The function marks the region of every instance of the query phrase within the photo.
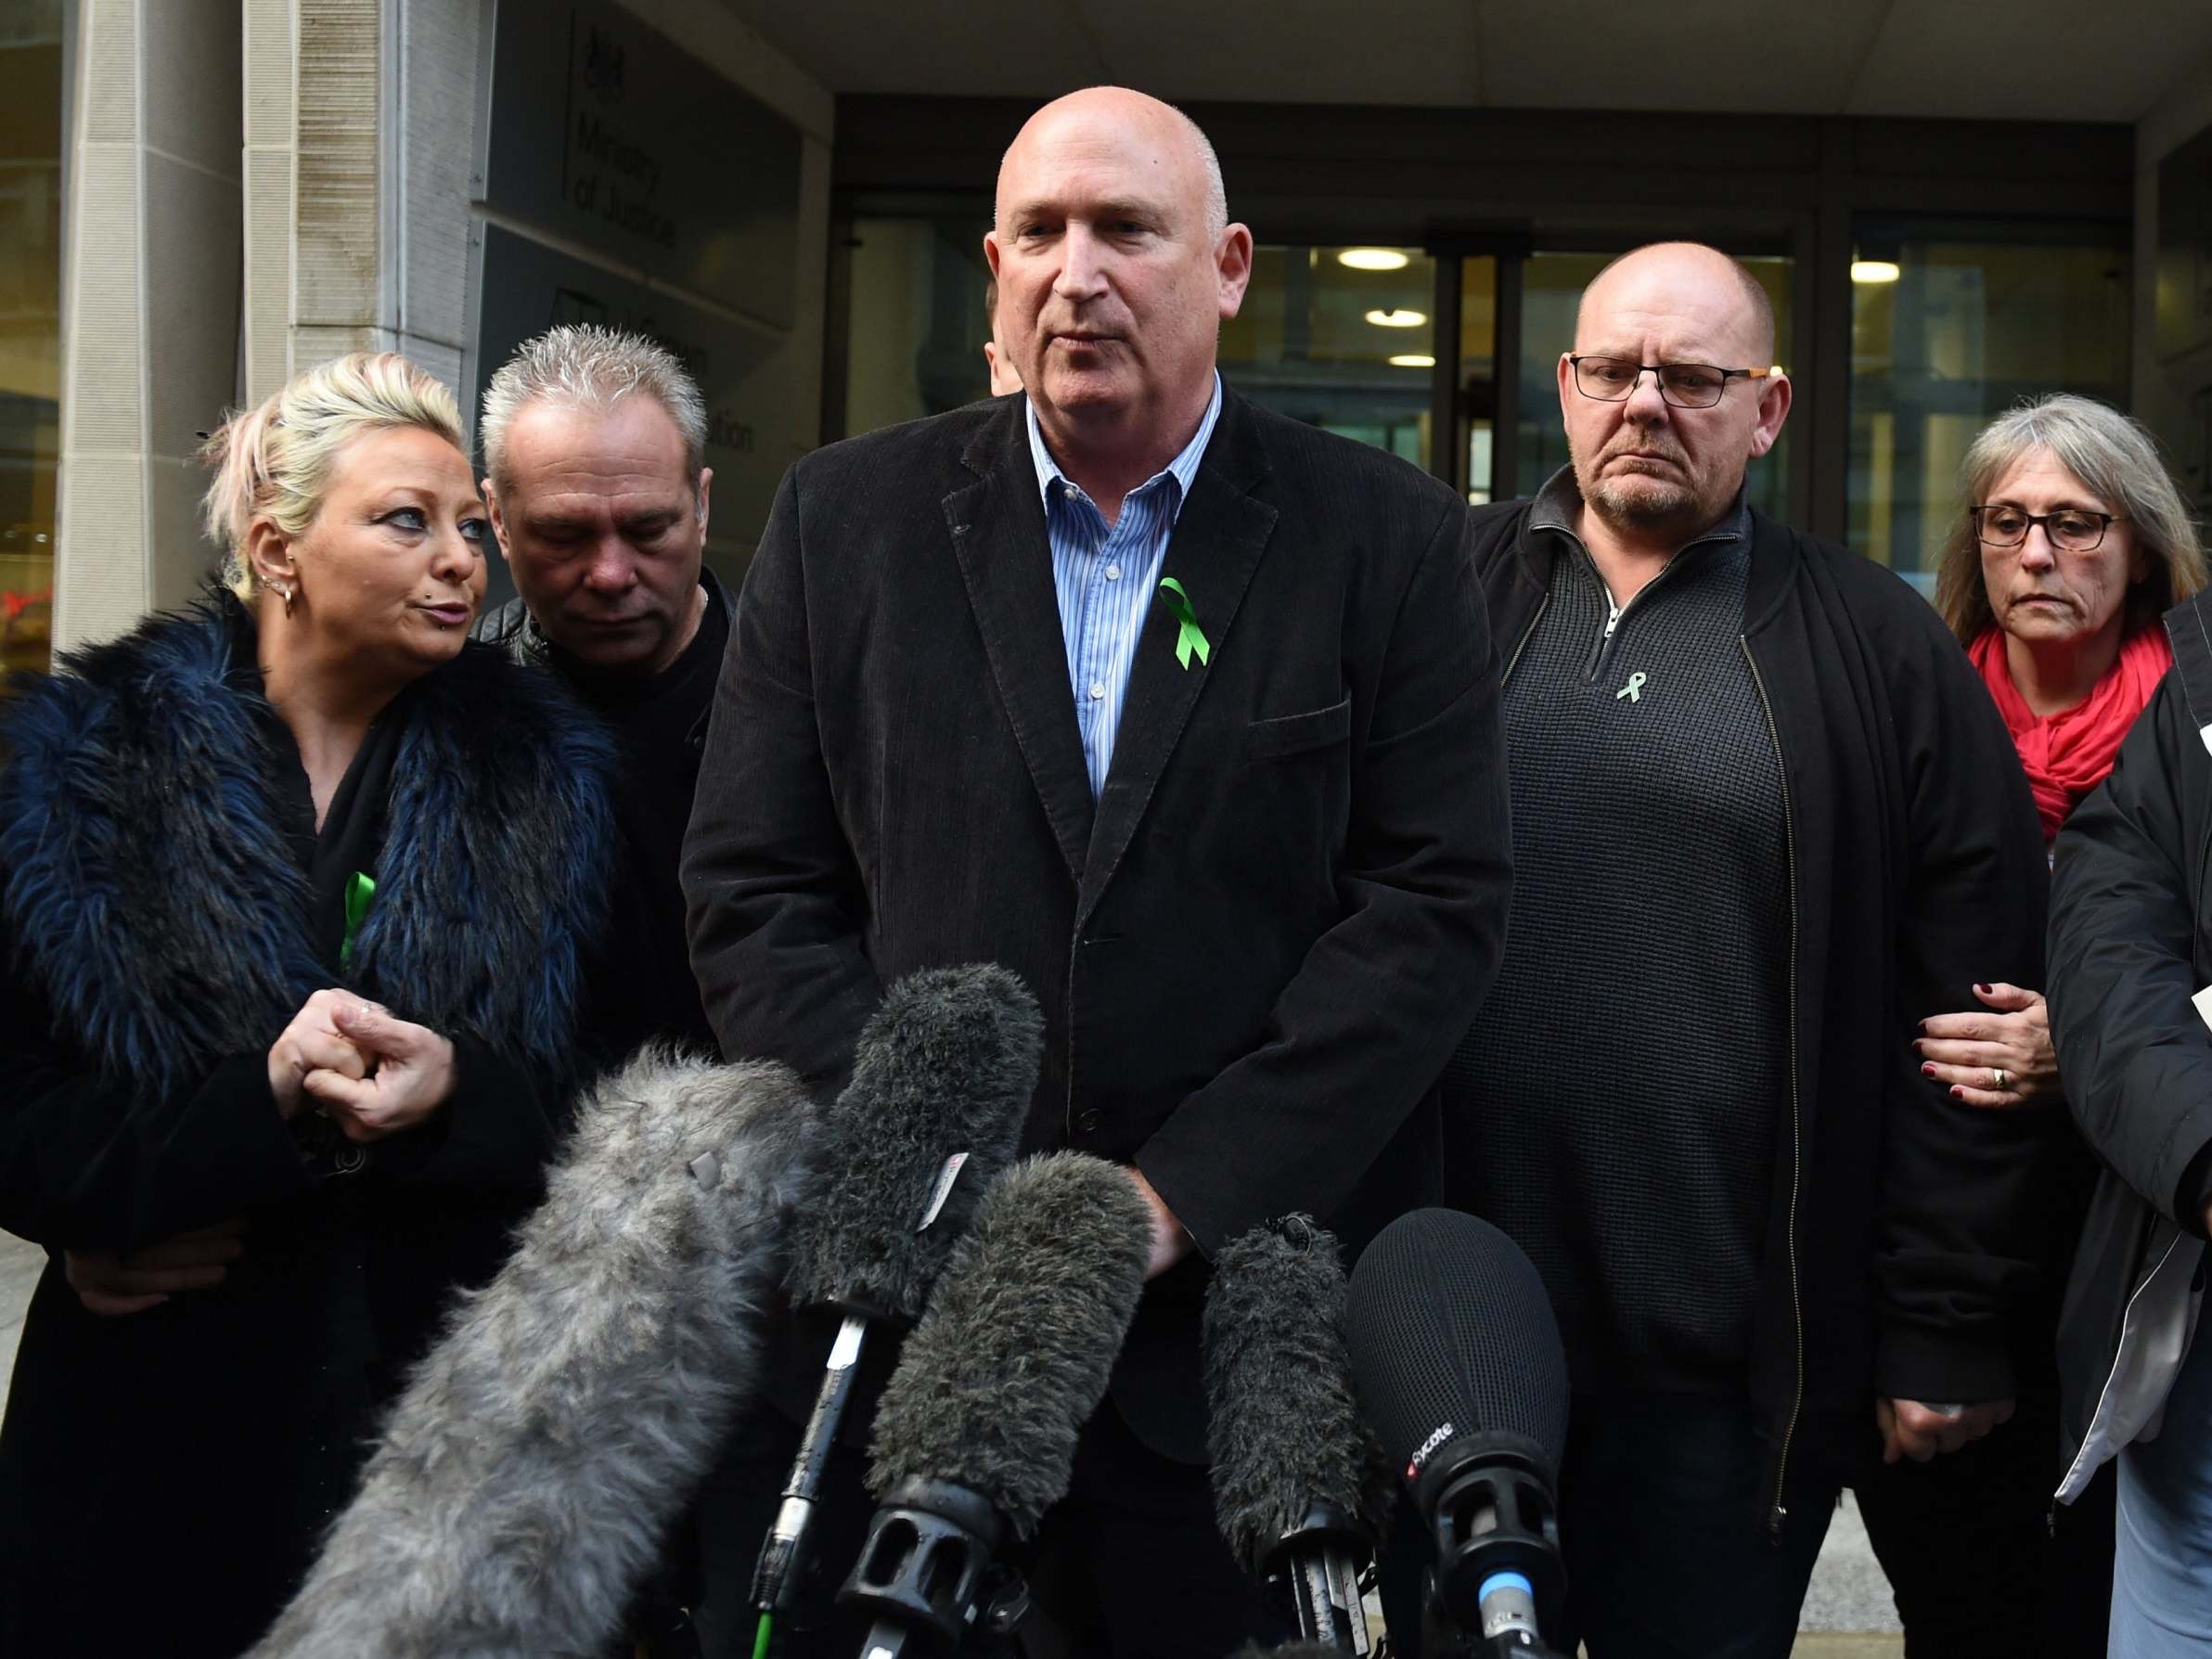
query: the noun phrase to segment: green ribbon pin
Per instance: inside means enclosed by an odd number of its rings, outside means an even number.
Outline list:
[[[1169,577],[1161,579],[1159,586],[1171,611],[1179,622],[1176,649],[1178,664],[1187,670],[1193,653],[1202,666],[1210,662],[1210,643],[1198,624],[1190,598],[1178,580]]]
[[[376,881],[366,874],[356,871],[351,876],[344,892],[344,907],[345,924],[341,948],[341,968],[350,968],[356,937],[365,920],[376,889]]]

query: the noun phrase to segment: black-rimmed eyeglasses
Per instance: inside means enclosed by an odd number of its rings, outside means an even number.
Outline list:
[[[2023,546],[2032,526],[2041,525],[2052,548],[2072,552],[2093,551],[2100,546],[2109,526],[2122,516],[2083,509],[2061,509],[2046,514],[2033,514],[2014,506],[1990,505],[1972,509],[1978,535],[1985,545],[2000,549]]]
[[[1662,400],[1675,406],[1690,408],[1712,407],[1720,401],[1729,380],[1735,378],[1760,379],[1776,372],[1769,367],[1729,368],[1699,364],[1640,364],[1631,360],[1602,356],[1570,354],[1578,392],[1598,401],[1624,401],[1631,396],[1644,373],[1653,374]]]

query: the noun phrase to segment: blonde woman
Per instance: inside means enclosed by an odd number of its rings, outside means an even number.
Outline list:
[[[611,838],[604,742],[552,682],[466,638],[483,593],[488,531],[447,390],[400,356],[354,355],[310,371],[215,435],[206,521],[229,553],[224,586],[24,688],[0,720],[0,915],[11,976],[0,998],[0,1223],[54,1256],[30,1307],[0,1442],[0,1653],[234,1655],[280,1608],[347,1484],[375,1409],[427,1335],[448,1289],[495,1267],[508,1224],[529,1203],[567,1091],[578,964],[597,938]],[[74,1294],[69,1266],[94,1279],[138,1262],[140,1295]]]

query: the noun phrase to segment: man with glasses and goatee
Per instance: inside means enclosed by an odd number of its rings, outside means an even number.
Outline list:
[[[1773,447],[1792,404],[1765,291],[1744,266],[1708,247],[1676,242],[1640,249],[1611,264],[1588,289],[1557,378],[1571,460],[1533,500],[1487,508],[1474,542],[1506,680],[1517,878],[1504,969],[1447,1078],[1447,1189],[1458,1204],[1500,1224],[1534,1257],[1558,1306],[1575,1393],[1560,1500],[1574,1615],[1593,1659],[1783,1655],[1841,1484],[1879,1435],[1886,1456],[1924,1459],[1958,1450],[2011,1412],[2005,1324],[2039,1254],[2027,1181],[2047,1118],[1967,1107],[1917,1073],[1918,1019],[1960,1005],[1974,983],[2039,984],[2043,883],[2037,818],[2003,727],[1967,660],[1933,610],[1887,571],[1748,508],[1746,469]]]

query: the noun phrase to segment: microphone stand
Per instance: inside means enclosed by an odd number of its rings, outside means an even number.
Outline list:
[[[774,1615],[787,1613],[795,1602],[825,1468],[835,1442],[836,1432],[850,1399],[869,1326],[865,1317],[848,1312],[842,1321],[830,1355],[824,1378],[782,1494],[782,1500],[757,1560],[751,1599],[765,1629]]]
[[[1332,1504],[1316,1503],[1297,1526],[1286,1533],[1271,1551],[1266,1566],[1267,1576],[1284,1575],[1289,1579],[1300,1637],[1358,1655],[1369,1654],[1371,1645],[1357,1578],[1367,1542],[1350,1516]]]
[[[956,1653],[978,1626],[1001,1634],[1010,1630],[1029,1610],[1027,1587],[1020,1575],[996,1560],[1008,1530],[991,1503],[979,1493],[953,1482],[909,1476],[892,1487],[875,1516],[858,1561],[839,1596],[840,1603],[865,1609],[871,1624],[861,1652],[866,1659],[903,1659]]]
[[[1433,1522],[1437,1563],[1430,1581],[1429,1615],[1431,1629],[1444,1635],[1438,1651],[1483,1655],[1485,1659],[1559,1659],[1541,1640],[1538,1623],[1557,1624],[1565,1601],[1565,1575],[1559,1547],[1557,1519],[1543,1462],[1525,1448],[1500,1438],[1445,1477],[1434,1506]],[[1471,1647],[1463,1632],[1480,1632]]]

